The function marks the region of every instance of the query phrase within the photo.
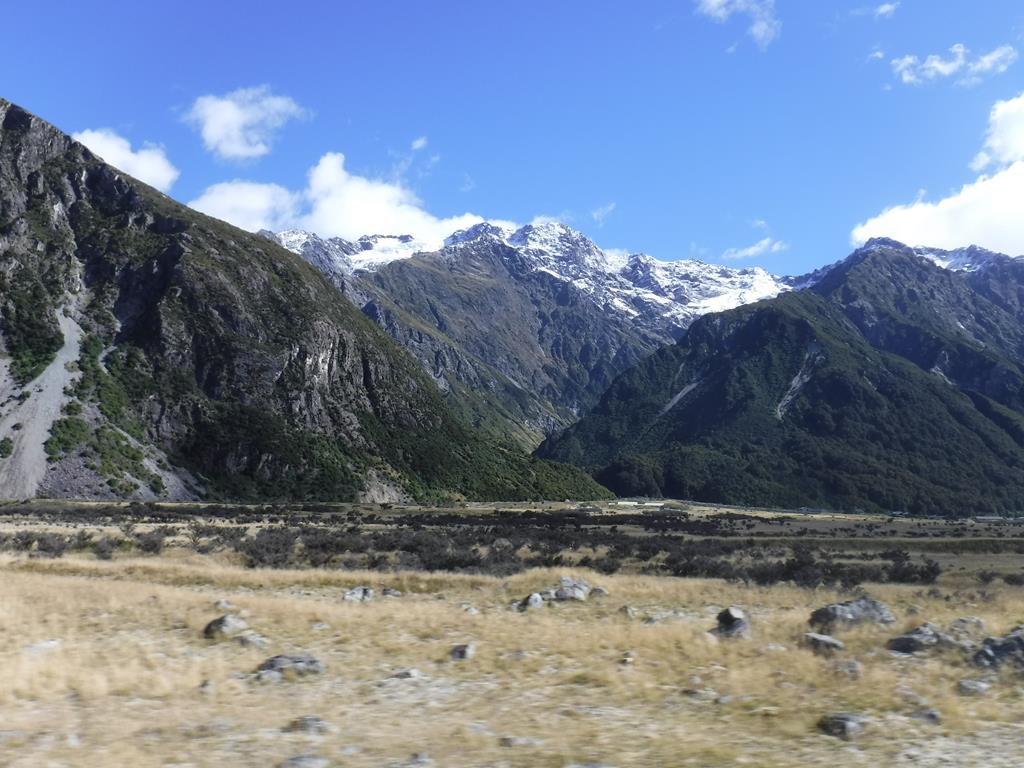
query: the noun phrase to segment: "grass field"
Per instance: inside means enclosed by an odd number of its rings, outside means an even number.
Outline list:
[[[916,521],[899,521],[888,531],[817,519],[764,524],[769,551],[811,524],[839,553],[871,553],[871,540],[888,547],[887,532],[947,561],[934,584],[866,583],[856,587],[889,604],[897,624],[836,631],[847,649],[831,657],[818,656],[800,645],[811,610],[852,594],[835,588],[647,575],[658,556],[642,560],[625,553],[613,575],[589,570],[579,562],[604,562],[589,537],[561,550],[562,564],[494,574],[396,568],[400,553],[354,552],[352,566],[376,559],[373,571],[349,566],[254,568],[239,549],[217,545],[216,529],[239,529],[247,536],[297,522],[298,510],[207,517],[201,535],[166,510],[137,525],[98,509],[13,509],[0,528],[6,550],[0,557],[0,714],[0,764],[15,766],[268,766],[305,754],[341,766],[433,765],[440,766],[712,766],[903,765],[1021,765],[1024,757],[1024,674],[1003,669],[985,696],[961,696],[958,681],[982,676],[958,650],[897,657],[885,649],[885,640],[926,620],[945,625],[965,615],[981,618],[986,634],[1001,634],[1024,620],[1024,589],[996,576],[1020,571],[1019,528],[979,529],[974,539],[933,521],[923,537]],[[511,603],[555,583],[566,574],[606,587],[608,595],[519,613]],[[250,675],[264,659],[280,653],[310,653],[324,663],[323,675],[261,683]],[[204,625],[226,612],[215,603],[226,600],[269,645],[255,647],[203,638]],[[722,606],[741,605],[751,617],[752,638],[721,641],[707,634]],[[819,733],[817,719],[833,712],[855,712],[869,718],[864,734],[848,742]],[[398,525],[396,510],[375,511],[362,518],[361,534]],[[67,537],[68,547],[57,558],[24,541],[47,534]],[[320,716],[330,727],[322,734],[287,731],[290,722],[301,716]],[[158,554],[144,554],[136,543],[158,527],[165,535]],[[371,603],[345,602],[344,591],[359,584],[375,588]],[[472,642],[477,654],[464,662],[448,657],[453,645]],[[643,539],[661,535],[621,522],[615,534]],[[119,539],[109,559],[97,558],[94,543],[106,537]],[[925,705],[942,713],[939,726],[912,717]],[[842,671],[851,659],[859,662],[859,676]],[[743,542],[761,530],[742,523]],[[384,587],[402,591],[399,597],[382,596]]]

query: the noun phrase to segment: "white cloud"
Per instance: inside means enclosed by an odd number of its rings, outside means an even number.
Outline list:
[[[1024,218],[1021,214],[1021,202],[1024,198],[1024,161],[1020,161],[991,176],[983,176],[949,196],[936,202],[920,201],[887,209],[877,216],[855,227],[850,238],[854,245],[858,245],[873,237],[888,237],[913,245],[952,248],[975,244],[1012,255],[1024,254]]]
[[[428,143],[428,138],[425,136],[420,136],[415,139],[411,142],[410,149],[415,152],[415,151],[419,151],[427,147]]]
[[[748,17],[750,24],[747,32],[760,48],[765,49],[780,34],[782,25],[775,12],[774,0],[696,0],[696,12],[721,23],[728,21],[734,14]]]
[[[197,198],[187,203],[190,207],[212,216],[229,222],[245,230],[253,231],[268,229],[276,231],[295,226],[301,208],[302,196],[292,192],[280,185],[239,180],[235,180],[211,185]]]
[[[949,48],[949,58],[934,54],[927,56],[923,61],[915,55],[907,55],[894,59],[891,63],[894,74],[905,84],[915,85],[959,75],[958,83],[962,85],[973,85],[979,83],[984,77],[1003,73],[1018,59],[1018,53],[1015,48],[1009,45],[1004,45],[971,60],[970,52],[965,45],[958,43]]]
[[[872,12],[875,19],[889,18],[893,16],[900,4],[899,2],[887,2],[875,7]]]
[[[274,94],[267,85],[238,89],[222,96],[206,95],[197,98],[184,119],[199,129],[205,148],[222,158],[232,160],[256,159],[269,153],[276,132],[290,120],[308,116],[308,112],[289,97]]]
[[[73,138],[84,145],[108,163],[152,186],[163,192],[168,192],[181,173],[170,161],[163,147],[151,144],[144,144],[139,150],[133,150],[129,141],[110,129],[98,129],[86,130],[73,134]]]
[[[438,218],[427,212],[418,197],[402,183],[373,179],[349,173],[344,165],[345,159],[341,153],[328,153],[310,170],[306,198],[310,208],[303,218],[303,226],[325,236],[337,236],[352,239],[364,234],[409,234],[428,243],[440,243],[448,235],[455,231],[483,221],[482,217],[468,213],[446,218]]]
[[[599,226],[603,226],[606,219],[615,211],[617,203],[613,202],[610,202],[591,211],[591,217]]]
[[[884,59],[885,55],[883,51],[877,48],[868,55],[868,61],[879,61]]]
[[[853,229],[850,239],[856,246],[873,237],[889,237],[913,245],[953,248],[974,244],[1013,255],[1024,254],[1024,217],[1021,213],[1021,202],[1024,198],[1024,91],[1018,97],[996,103],[990,113],[988,131],[984,148],[971,163],[973,170],[993,169],[992,175],[982,175],[944,198],[929,203],[921,194],[915,202],[891,207]]]
[[[483,217],[469,213],[448,217],[437,217],[428,212],[415,194],[401,182],[370,178],[350,173],[345,167],[344,154],[328,153],[309,171],[307,187],[300,192],[290,191],[278,185],[236,180],[212,185],[188,205],[207,214],[222,218],[246,230],[299,228],[308,229],[326,237],[337,236],[352,240],[367,234],[408,234],[430,247],[437,247],[453,232],[483,221]]]
[[[973,84],[981,81],[984,76],[1004,73],[1019,57],[1017,50],[1011,45],[1003,45],[982,56],[970,65],[965,83]]]
[[[1007,165],[1020,160],[1024,160],[1024,92],[1014,98],[997,102],[991,110],[985,145],[971,163],[972,170],[980,171],[992,165]]]
[[[782,241],[774,239],[769,236],[767,236],[757,242],[749,246],[738,248],[729,248],[721,254],[721,259],[732,260],[740,260],[754,258],[761,256],[768,253],[776,253],[784,251],[788,249],[788,244]]]

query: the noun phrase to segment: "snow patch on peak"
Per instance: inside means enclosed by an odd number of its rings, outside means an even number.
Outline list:
[[[295,229],[291,229],[276,233],[276,239],[283,247],[294,252],[299,253],[307,243],[312,242],[320,243],[325,242],[317,235],[307,231]]]
[[[579,279],[582,272],[613,274],[622,269],[628,261],[628,256],[617,250],[604,251],[583,234],[558,221],[547,221],[523,226],[506,238],[509,245],[520,249],[542,262],[545,269],[570,279]]]
[[[394,261],[409,258],[418,253],[434,250],[431,244],[414,238],[410,235],[384,235],[379,234],[360,237],[357,243],[360,250],[352,257],[353,270],[374,271],[384,265]]]
[[[517,268],[572,285],[610,313],[624,314],[654,333],[676,335],[698,316],[765,299],[792,288],[787,278],[779,278],[758,267],[734,268],[691,260],[661,261],[647,254],[600,248],[585,235],[558,221],[535,222],[518,228],[501,221],[482,222],[451,234],[440,248],[408,236],[371,235],[362,237],[354,243],[338,238],[325,239],[303,230],[290,230],[277,234],[274,239],[342,282],[355,272],[376,270],[389,263],[421,253],[449,261],[463,258],[463,249],[495,242],[515,251]]]
[[[913,249],[917,255],[929,260],[941,267],[953,271],[975,272],[994,261],[1003,258],[1009,258],[1004,255],[975,245],[951,250],[921,247]]]
[[[883,251],[899,251],[915,255],[931,262],[942,268],[954,271],[974,272],[998,260],[1012,257],[974,245],[953,249],[946,249],[922,246],[911,247],[890,238],[872,238],[854,252],[850,259],[862,254]]]
[[[485,238],[490,238],[505,242],[514,232],[513,228],[485,221],[454,233],[445,239],[444,246],[448,247],[471,242]]]

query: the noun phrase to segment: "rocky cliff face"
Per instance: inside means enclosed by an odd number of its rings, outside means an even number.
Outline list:
[[[542,480],[556,478],[550,495],[565,495],[577,478],[482,442],[455,419],[419,366],[338,292],[322,273],[280,246],[197,213],[113,169],[58,130],[8,102],[0,101],[0,305],[4,346],[0,400],[0,483],[0,496],[38,492],[62,495],[155,497],[215,494],[264,498],[353,498],[390,484],[396,494],[545,495]],[[40,478],[19,487],[10,479],[25,469],[37,474],[40,451],[50,458]],[[601,492],[585,481],[575,492]]]
[[[352,300],[414,356],[448,396],[449,404],[475,427],[532,448],[546,435],[570,424],[594,403],[615,376],[663,344],[673,341],[693,319],[708,311],[727,308],[789,290],[790,284],[759,269],[731,269],[693,261],[663,262],[641,254],[627,255],[604,251],[582,234],[558,223],[529,225],[513,230],[485,222],[452,235],[438,251],[416,252],[421,245],[409,239],[363,238],[353,244],[338,238],[323,239],[307,232],[288,231],[272,237],[330,275]]]
[[[360,276],[362,287],[371,299],[363,308],[421,361],[437,381],[459,401],[477,425],[491,423],[497,430],[508,418],[528,435],[541,435],[575,420],[608,385],[614,376],[668,339],[668,334],[643,330],[618,313],[609,312],[579,287],[534,266],[520,251],[496,239],[481,238],[450,245],[441,252],[416,256]]]

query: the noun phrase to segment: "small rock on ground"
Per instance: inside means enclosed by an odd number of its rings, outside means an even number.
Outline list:
[[[223,639],[232,637],[241,633],[249,629],[248,624],[240,617],[234,614],[226,614],[208,623],[203,630],[204,637],[208,639]]]
[[[302,716],[291,721],[284,729],[287,732],[304,733],[320,735],[336,732],[337,728],[321,718],[316,716]]]
[[[924,707],[915,711],[911,716],[913,718],[920,721],[935,725],[938,725],[942,723],[942,717],[939,711],[930,707]]]
[[[751,635],[750,626],[745,613],[740,607],[732,606],[721,611],[717,616],[717,626],[711,630],[712,634],[718,637],[734,639],[749,639]]]
[[[809,623],[811,627],[827,629],[837,625],[845,626],[867,623],[890,624],[895,622],[895,617],[887,605],[871,598],[864,597],[840,603],[830,604],[816,610],[810,616]]]
[[[957,688],[959,694],[963,696],[980,696],[985,694],[991,689],[991,683],[981,680],[966,679],[959,681]]]
[[[475,644],[471,643],[454,645],[449,652],[450,659],[458,661],[467,660],[471,659],[475,656],[476,650]]]
[[[269,639],[251,630],[247,630],[233,638],[236,642],[244,647],[263,648],[269,647],[270,643]]]
[[[307,654],[285,654],[272,657],[263,662],[257,669],[256,673],[259,679],[271,682],[279,680],[283,677],[299,677],[316,674],[321,674],[326,670],[323,664],[319,659]]]
[[[369,602],[373,600],[374,596],[374,590],[367,586],[357,586],[345,592],[342,599],[347,602]]]
[[[856,737],[864,730],[865,722],[864,717],[851,713],[836,713],[822,717],[818,723],[819,730],[828,735],[845,740],[850,740]]]
[[[831,655],[838,651],[845,650],[845,644],[841,641],[829,635],[822,634],[811,632],[803,634],[803,644],[819,655]]]

